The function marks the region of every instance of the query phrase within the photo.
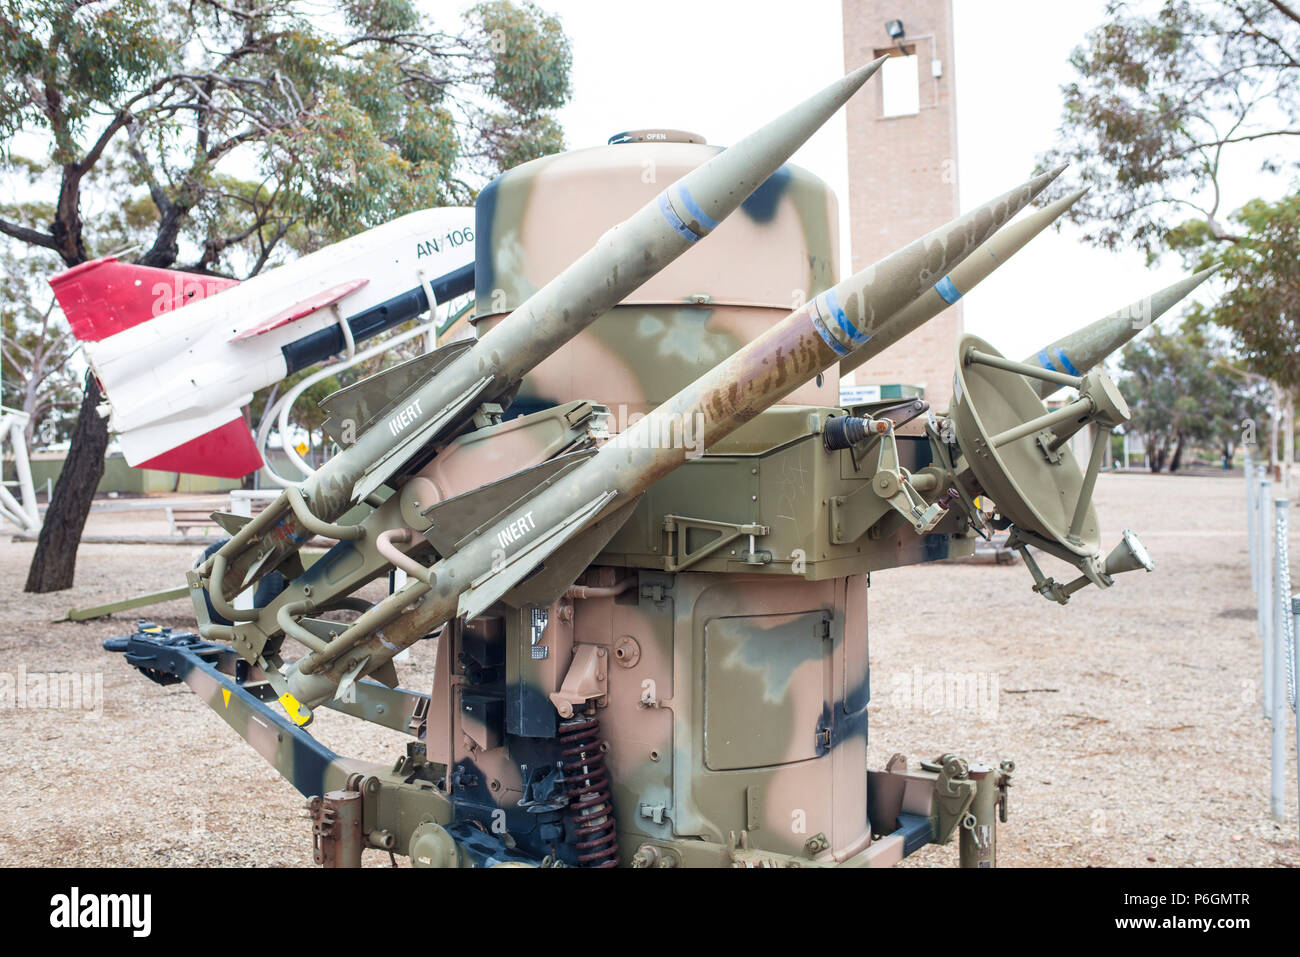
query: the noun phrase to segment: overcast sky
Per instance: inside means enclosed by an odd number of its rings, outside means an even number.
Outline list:
[[[844,73],[840,0],[801,0],[797,3],[768,0],[539,0],[540,6],[559,15],[573,44],[573,101],[560,113],[570,148],[598,145],[616,131],[644,127],[683,128],[726,146]],[[1031,175],[1036,155],[1051,146],[1061,107],[1060,85],[1072,78],[1067,57],[1085,33],[1103,19],[1103,0],[1047,4],[1025,0],[955,0],[959,186],[963,211],[1002,192]],[[1150,270],[1139,253],[1111,254],[1082,245],[1068,228],[1042,235],[965,299],[966,328],[1019,358],[1063,334],[1176,280],[1183,272],[1173,257]],[[847,223],[847,167],[843,111],[793,158],[826,180],[841,199],[841,221]],[[1249,190],[1228,199],[1237,203],[1249,198]],[[899,0],[901,15],[906,20],[907,0]]]

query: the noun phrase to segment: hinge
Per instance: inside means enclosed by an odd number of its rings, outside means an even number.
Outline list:
[[[832,743],[831,728],[819,728],[815,734],[815,747],[816,751],[819,756],[830,751]]]

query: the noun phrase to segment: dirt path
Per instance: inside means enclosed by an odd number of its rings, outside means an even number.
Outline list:
[[[1004,865],[1297,865],[1295,768],[1289,772],[1288,820],[1279,828],[1268,817],[1268,728],[1258,705],[1259,657],[1246,556],[1241,478],[1107,475],[1098,483],[1098,505],[1108,543],[1126,526],[1138,530],[1157,564],[1156,574],[1131,573],[1108,591],[1085,590],[1063,609],[1031,593],[1024,566],[926,566],[876,573],[871,584],[872,764],[879,767],[896,750],[916,759],[952,750],[974,759],[1013,758],[1018,763],[1008,825],[1001,830],[1000,863]],[[20,592],[33,545],[0,541],[0,675],[71,673],[102,690],[98,711],[0,707],[0,771],[9,799],[0,806],[0,865],[310,865],[312,852],[303,799],[183,686],[156,686],[100,649],[102,639],[130,631],[135,614],[84,624],[49,622],[67,609],[179,584],[196,551],[177,546],[82,546],[75,589],[52,596],[29,597]],[[402,737],[325,711],[312,728],[325,743],[342,753],[388,761],[402,748]],[[194,627],[187,599],[141,612],[177,628]],[[403,666],[403,685],[425,689],[431,680],[430,651],[420,647],[414,663]],[[908,863],[945,866],[956,862],[955,847],[931,847]],[[966,691],[963,700],[933,687],[945,674]]]

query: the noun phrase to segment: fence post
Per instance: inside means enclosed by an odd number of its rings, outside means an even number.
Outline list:
[[[1247,532],[1248,555],[1250,570],[1251,589],[1253,593],[1257,593],[1258,589],[1257,577],[1256,538],[1255,534],[1257,519],[1256,512],[1255,473],[1250,453],[1248,449],[1244,452],[1244,468],[1246,492]]]
[[[1274,502],[1275,511],[1273,543],[1272,607],[1274,646],[1270,752],[1271,750],[1270,813],[1275,821],[1284,820],[1284,807],[1286,756],[1285,752],[1286,724],[1285,716],[1290,704],[1289,684],[1292,678],[1289,656],[1290,594],[1288,543],[1289,498],[1277,498]]]
[[[1256,542],[1258,563],[1257,619],[1261,643],[1262,673],[1261,698],[1263,714],[1268,718],[1272,718],[1273,645],[1272,566],[1273,548],[1271,482],[1265,476],[1264,468],[1260,467],[1261,476],[1256,496],[1259,523],[1256,529]]]
[[[1297,768],[1300,769],[1300,706],[1300,656],[1295,653],[1295,617],[1300,614],[1300,594],[1292,594],[1290,598],[1290,607],[1291,619],[1289,651],[1291,666],[1291,689],[1289,705],[1295,719],[1295,744],[1297,760]],[[1300,778],[1298,780],[1298,799],[1300,799]],[[1296,823],[1300,829],[1300,814]]]

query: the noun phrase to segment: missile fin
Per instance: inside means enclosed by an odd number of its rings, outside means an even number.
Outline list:
[[[146,461],[140,462],[132,467],[239,479],[262,466],[262,457],[247,424],[241,415],[196,438],[172,448]]]
[[[442,557],[453,554],[465,543],[484,531],[514,506],[548,486],[561,476],[596,454],[592,449],[562,455],[435,504],[422,514],[433,523],[423,534]]]
[[[365,667],[369,662],[369,656],[361,660],[347,672],[339,682],[334,695],[334,700],[346,700],[350,697],[349,690],[363,673]]]
[[[375,424],[377,428],[388,428],[395,433],[419,422],[404,438],[368,467],[353,489],[352,502],[362,501],[408,463],[410,450],[422,448],[434,439],[445,429],[464,420],[464,413],[480,401],[495,377],[489,375],[479,378],[441,410],[419,423],[420,418],[427,414],[417,400],[389,414],[386,424],[382,419]],[[408,420],[408,415],[415,416]]]
[[[388,411],[401,407],[411,391],[427,378],[435,374],[471,346],[473,342],[466,340],[447,345],[398,364],[332,393],[319,403],[319,408],[329,416],[323,427],[333,440],[344,446],[344,423],[351,421],[355,430],[351,441]]]
[[[635,496],[594,522],[571,539],[564,548],[543,564],[542,569],[526,578],[520,585],[503,595],[502,600],[516,608],[529,604],[548,605],[558,599],[577,579],[629,519],[642,496]]]
[[[507,555],[502,566],[491,569],[477,579],[460,595],[457,614],[467,618],[477,617],[511,590],[545,567],[546,560],[564,545],[579,535],[589,523],[619,492],[611,489],[600,493],[551,528],[540,530],[540,534],[517,551]]]
[[[121,262],[111,256],[77,265],[51,278],[49,282],[76,339],[82,342],[97,342],[170,311],[191,304],[239,283],[235,280]]]
[[[232,536],[251,520],[251,516],[241,516],[226,512],[214,511],[211,515],[212,520],[225,531]]]
[[[370,672],[367,677],[372,678],[389,688],[395,688],[399,681],[395,666],[391,660],[385,662],[377,668]]]

